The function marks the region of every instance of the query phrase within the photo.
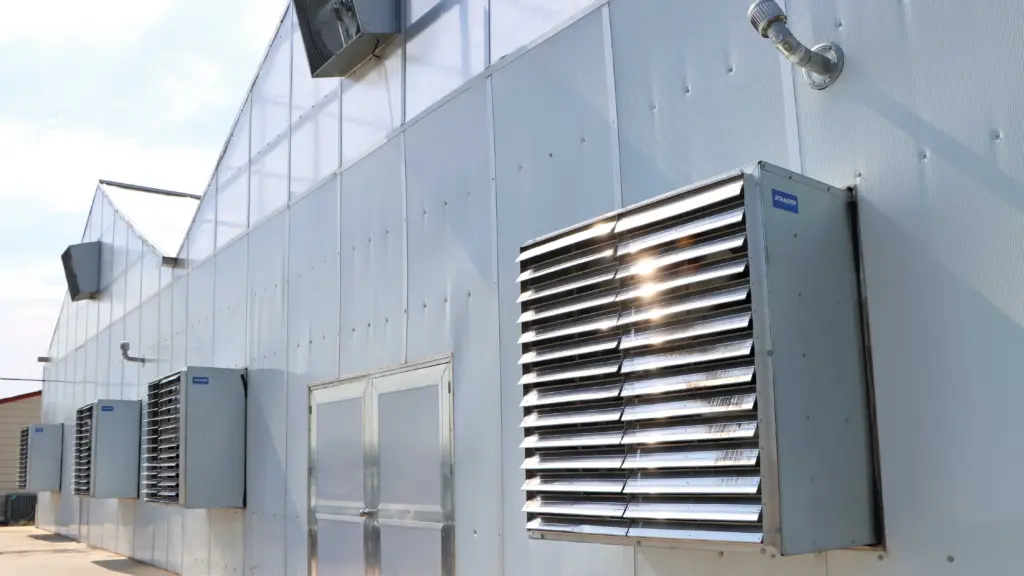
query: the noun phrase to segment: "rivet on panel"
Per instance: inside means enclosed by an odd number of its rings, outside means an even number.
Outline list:
[[[686,86],[685,89],[685,94],[691,94],[692,90],[690,86]]]
[[[920,159],[923,160],[927,160],[928,158],[928,152],[926,151],[921,151],[920,154]]]
[[[524,168],[525,167],[521,164],[518,165],[518,170],[522,171]]]
[[[946,559],[947,559],[947,562],[952,563],[953,563],[955,559],[954,556],[950,555],[948,555]]]
[[[730,74],[734,73],[735,69],[733,66],[730,66],[727,71],[728,71],[729,75]]]
[[[586,139],[585,137],[581,137],[580,140],[581,143],[586,143]]]
[[[844,24],[845,23],[841,20],[837,20],[836,24],[836,28],[840,29],[843,28]]]
[[[1000,131],[996,130],[993,130],[991,134],[992,139],[997,141],[1001,139],[1002,135]]]
[[[554,154],[553,152],[549,152],[549,157],[552,158],[553,158]]]
[[[650,107],[651,110],[653,111],[657,110],[657,105],[656,103],[652,103]]]

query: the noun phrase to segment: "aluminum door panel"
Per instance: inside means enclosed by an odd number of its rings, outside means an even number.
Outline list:
[[[371,532],[378,540],[371,556],[382,567],[391,566],[394,570],[382,574],[405,574],[405,566],[422,564],[428,575],[435,565],[439,574],[451,575],[454,570],[452,471],[451,404],[450,386],[451,364],[447,363],[406,370],[372,379],[373,436],[367,448],[369,460],[374,467],[368,476],[369,506],[374,511],[370,521]]]
[[[442,576],[442,538],[440,525],[434,529],[386,524],[386,521],[381,521],[380,531],[381,567],[381,576]]]
[[[319,554],[317,571],[311,573],[319,576],[368,576],[366,569],[363,539],[363,524],[358,518],[353,521],[322,518],[317,520],[318,528]]]
[[[316,488],[316,502],[318,508],[329,502],[356,505],[364,503],[363,398],[359,397],[318,404],[315,431],[317,442],[314,480]]]

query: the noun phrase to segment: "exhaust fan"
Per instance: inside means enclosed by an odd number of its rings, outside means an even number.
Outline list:
[[[614,541],[638,545],[645,540],[730,542],[772,546],[787,555],[876,543],[871,437],[850,193],[764,163],[708,183],[690,187],[526,244],[519,255],[523,431],[527,528],[535,538]]]
[[[73,490],[75,495],[102,498],[134,499],[138,497],[140,401],[100,400],[79,408],[76,413]]]
[[[55,492],[61,489],[63,430],[63,424],[34,424],[21,429],[20,434],[17,488],[31,492]]]
[[[142,429],[143,461],[141,476],[142,496],[145,501],[179,506],[191,509],[244,508],[246,431],[245,370],[191,367],[148,384]]]
[[[294,6],[312,76],[318,78],[346,76],[355,70],[378,49],[400,32],[398,0],[294,0]]]

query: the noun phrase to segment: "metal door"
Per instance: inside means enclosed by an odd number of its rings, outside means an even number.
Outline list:
[[[454,576],[451,360],[446,358],[379,373],[311,387],[310,454],[310,569],[312,574],[351,576]]]

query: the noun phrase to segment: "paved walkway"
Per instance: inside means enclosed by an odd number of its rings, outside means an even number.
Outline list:
[[[103,550],[91,548],[79,542],[33,528],[21,527],[0,527],[0,575],[79,576],[93,576],[97,575],[112,576],[119,574],[142,576],[169,576],[170,573]]]

